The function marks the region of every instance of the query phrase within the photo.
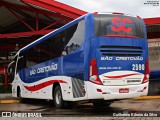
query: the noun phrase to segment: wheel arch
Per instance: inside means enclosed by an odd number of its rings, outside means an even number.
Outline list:
[[[18,85],[16,89],[17,90],[16,94],[18,98],[19,97],[19,93],[21,90],[20,86]]]

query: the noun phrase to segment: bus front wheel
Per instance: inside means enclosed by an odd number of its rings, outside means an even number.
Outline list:
[[[20,103],[24,103],[24,100],[21,95],[21,91],[19,87],[17,89],[17,95],[19,99]]]

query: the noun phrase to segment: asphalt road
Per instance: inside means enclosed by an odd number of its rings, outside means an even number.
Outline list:
[[[128,99],[130,100],[125,100],[117,101],[113,103],[108,107],[105,108],[107,109],[100,109],[98,110],[93,108],[92,104],[91,103],[87,103],[74,106],[74,108],[72,109],[55,109],[53,105],[49,104],[49,102],[42,100],[27,100],[29,101],[24,104],[20,103],[4,104],[0,104],[0,116],[2,116],[2,112],[11,112],[14,117],[16,117],[17,114],[13,114],[14,113],[36,113],[40,116],[39,117],[82,117],[106,117],[127,117],[127,115],[134,115],[131,117],[144,117],[144,113],[145,115],[147,114],[151,117],[156,117],[156,115],[160,114],[160,99],[146,99],[140,100]],[[21,117],[23,116],[18,116]]]

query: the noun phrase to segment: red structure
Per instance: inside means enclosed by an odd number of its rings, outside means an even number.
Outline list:
[[[3,85],[8,85],[8,78],[7,69],[3,68],[0,68],[0,74],[4,75],[4,81]]]
[[[43,35],[55,29],[48,29],[51,28],[53,26],[58,24],[64,21],[63,25],[64,24],[84,14],[86,14],[87,13],[83,11],[72,7],[56,1],[52,0],[20,0],[20,2],[14,3],[11,1],[6,0],[2,0],[1,2],[0,0],[0,7],[4,7],[21,22],[30,30],[26,32],[21,31],[23,32],[10,33],[2,34],[0,35],[0,39],[3,38],[9,38],[26,36],[41,35]],[[44,27],[40,29],[39,26],[39,15],[43,15],[49,18],[50,17],[54,17],[59,20],[57,20]],[[23,14],[24,16],[28,15],[28,17],[30,17],[35,20],[36,27],[34,28],[25,21],[25,19],[20,16],[19,13]],[[35,14],[35,16],[29,15],[30,11],[31,12]],[[40,8],[42,9],[39,9]]]
[[[0,68],[0,74],[4,74],[5,73],[5,69],[4,68]]]
[[[145,18],[144,20],[146,25],[147,25],[160,24],[160,17],[156,17],[158,18]]]
[[[4,0],[0,0],[0,14],[1,18],[0,23],[0,67],[2,67],[2,69],[0,69],[0,73],[5,75],[5,80],[4,84],[6,85],[8,84],[7,71],[3,68],[7,68],[8,64],[11,60],[9,56],[12,51],[15,51],[16,47],[19,49],[40,37],[41,36],[46,34],[60,27],[69,22],[82,15],[88,13],[86,12],[78,9],[64,4],[53,0]]]
[[[156,38],[160,38],[160,17],[156,17],[158,18],[146,18],[144,19],[147,29],[148,37],[149,39]]]

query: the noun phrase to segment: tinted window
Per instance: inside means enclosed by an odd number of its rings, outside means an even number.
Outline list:
[[[59,33],[53,37],[49,38],[51,39],[46,40],[38,45],[37,46],[39,49],[39,54],[38,52],[39,56],[38,55],[39,60],[38,63],[41,63],[49,60],[52,59],[59,57],[62,55],[62,52],[64,48],[65,32],[60,32],[62,33]]]
[[[64,32],[59,33],[52,38],[50,38],[52,39],[48,41],[50,41],[50,53],[52,54],[51,59],[52,59],[62,56],[62,51],[64,50],[65,44],[65,40],[66,42],[65,37],[65,31],[62,31]]]
[[[118,15],[113,15],[97,14],[99,15],[95,15],[94,19],[95,23],[95,35],[96,37],[101,36],[123,36],[134,37],[145,38],[144,29],[144,27],[141,19],[134,17]]]
[[[26,51],[24,54],[26,58],[26,65],[27,67],[35,65],[39,63],[39,51],[38,47],[33,47],[35,48],[32,48]]]
[[[82,21],[81,21],[77,24],[75,24],[75,25],[71,27],[66,30],[66,41],[65,45],[66,43],[65,49],[67,53],[68,54],[72,53],[78,49],[81,45],[84,37],[84,25],[85,27],[84,23],[85,24],[84,20]]]
[[[83,40],[84,32],[84,20],[76,24],[59,33],[48,39],[44,41],[30,49],[24,52],[22,56],[26,59],[26,67],[29,67],[46,61],[62,56],[72,53],[78,49],[81,45]],[[23,62],[21,61],[20,61],[19,64]],[[65,52],[65,54],[62,53]],[[21,65],[20,68],[22,68]]]
[[[17,72],[22,69],[26,67],[26,57],[22,55],[18,58],[17,68]]]

